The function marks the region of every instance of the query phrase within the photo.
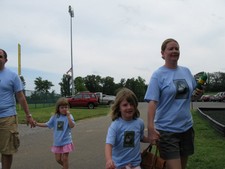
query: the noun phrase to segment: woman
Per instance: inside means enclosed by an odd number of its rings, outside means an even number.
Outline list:
[[[148,133],[150,140],[152,144],[158,144],[160,149],[160,156],[167,161],[167,169],[185,169],[189,155],[192,155],[194,152],[194,136],[193,123],[192,116],[190,110],[190,105],[191,99],[196,99],[202,95],[203,91],[199,90],[193,96],[193,92],[196,86],[196,82],[189,69],[182,66],[178,66],[178,62],[180,55],[180,50],[179,45],[177,41],[173,39],[166,39],[163,43],[161,47],[161,51],[162,57],[165,61],[165,64],[155,71],[152,76],[145,96],[145,100],[149,103],[148,106]]]

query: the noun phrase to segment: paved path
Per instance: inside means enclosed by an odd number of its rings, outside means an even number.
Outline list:
[[[71,153],[69,158],[70,164],[70,169],[104,169],[105,165],[104,150],[106,133],[111,121],[109,116],[100,117],[84,120],[79,121],[76,126],[72,131],[73,138],[75,145],[75,151]],[[14,155],[14,159],[12,169],[61,169],[62,167],[55,162],[54,158],[54,154],[50,152],[50,147],[52,144],[52,130],[45,128],[35,128],[31,129],[25,125],[19,125],[19,129],[20,135],[21,145],[18,152]],[[141,116],[144,120],[146,125],[147,103],[139,103],[139,109],[141,112]],[[147,145],[143,143],[143,146]]]

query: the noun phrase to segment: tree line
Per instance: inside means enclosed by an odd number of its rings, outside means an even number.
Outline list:
[[[144,97],[147,87],[146,81],[142,77],[132,78],[127,78],[129,79],[122,78],[119,83],[114,83],[114,78],[109,76],[105,77],[102,77],[98,75],[88,75],[84,77],[79,76],[72,80],[70,75],[64,74],[61,79],[61,82],[59,82],[60,88],[60,94],[58,95],[54,91],[50,92],[50,90],[54,85],[53,83],[47,80],[42,79],[41,77],[37,77],[34,81],[35,86],[35,90],[30,97],[33,99],[41,99],[39,100],[51,98],[57,96],[65,96],[63,97],[71,96],[71,91],[72,85],[70,84],[74,83],[75,87],[75,93],[82,92],[82,91],[99,92],[110,95],[116,95],[117,91],[122,87],[126,87],[132,90],[136,95],[139,101],[143,101]],[[225,91],[225,73],[221,72],[215,72],[213,73],[208,73],[208,78],[205,90],[207,92],[218,92]],[[21,75],[21,79],[24,85],[26,84],[24,79]],[[198,79],[201,72],[195,75],[196,79]]]
[[[114,83],[114,78],[109,76],[105,77],[102,77],[98,75],[88,75],[85,77],[76,77],[73,82],[75,85],[75,93],[84,91],[97,92],[101,92],[105,94],[112,95],[116,95],[118,89],[123,88],[121,87],[126,87],[132,90],[136,95],[139,100],[139,101],[143,101],[143,98],[147,87],[146,83],[144,79],[140,77],[127,79],[123,78],[121,79],[119,83]],[[62,78],[62,81],[59,83],[60,87],[60,91],[62,96],[71,96],[71,86],[72,80],[71,82],[71,77],[66,74],[64,74]]]

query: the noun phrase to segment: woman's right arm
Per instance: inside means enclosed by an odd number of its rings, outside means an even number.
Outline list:
[[[150,140],[150,141],[152,144],[156,144],[156,140],[158,140],[160,136],[159,132],[155,129],[154,120],[156,110],[157,106],[157,102],[155,101],[151,101],[153,100],[149,101],[148,106],[148,136]]]

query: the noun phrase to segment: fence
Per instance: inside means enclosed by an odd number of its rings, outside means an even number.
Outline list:
[[[61,96],[61,95],[53,93],[43,94],[36,94],[35,91],[27,90],[24,91],[26,98],[28,105],[29,103],[29,108],[38,108],[45,107],[54,106],[56,102]]]

